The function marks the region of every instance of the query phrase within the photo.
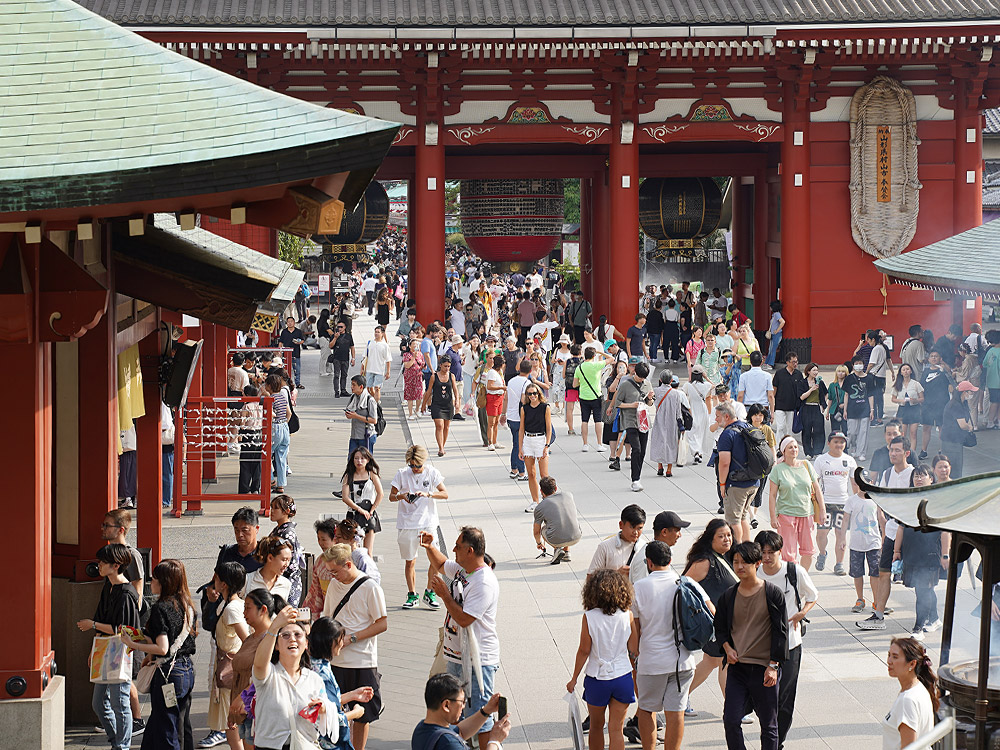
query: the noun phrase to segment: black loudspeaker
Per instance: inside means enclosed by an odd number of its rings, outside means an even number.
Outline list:
[[[164,390],[163,401],[169,408],[180,408],[186,401],[187,395],[203,344],[203,339],[193,342],[181,342],[177,344],[172,359],[172,367]]]

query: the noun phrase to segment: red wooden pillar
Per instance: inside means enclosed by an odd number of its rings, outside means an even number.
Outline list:
[[[592,255],[592,296],[587,298],[592,304],[594,312],[593,321],[596,325],[600,314],[610,314],[610,293],[611,253],[609,245],[609,221],[610,205],[607,170],[592,179],[591,194],[591,233]]]
[[[140,548],[151,548],[151,561],[154,566],[162,557],[162,538],[161,507],[162,481],[161,417],[161,401],[159,384],[160,333],[158,329],[139,341],[140,366],[143,380],[143,394],[145,414],[136,421],[138,486],[137,491],[137,543]]]
[[[953,196],[953,232],[957,234],[982,224],[982,114],[975,105],[970,106],[968,93],[973,84],[968,80],[961,80],[956,98],[955,125],[956,129],[955,146],[955,176]],[[963,326],[963,331],[968,332],[970,324],[982,322],[982,297],[975,297],[973,309],[968,309],[965,299],[955,301],[961,308],[955,311],[954,322]]]
[[[785,338],[808,338],[810,334],[811,309],[810,292],[811,287],[810,202],[810,144],[808,103],[798,96],[796,83],[784,82],[783,121],[785,138],[781,146],[781,292],[783,304],[783,317],[787,320]],[[755,320],[756,328],[761,328],[766,319]]]
[[[753,320],[758,323],[769,319],[769,303],[772,296],[767,249],[768,225],[768,190],[766,176],[762,171],[754,175],[753,194],[753,283],[754,305]]]
[[[612,129],[612,139],[609,155],[609,243],[613,259],[609,281],[610,289],[609,319],[619,330],[624,331],[633,325],[638,306],[640,281],[638,191],[638,133],[632,133],[632,123],[617,117]]]
[[[0,344],[7,372],[8,393],[17,395],[8,399],[5,408],[6,429],[0,430],[0,453],[5,459],[5,493],[9,500],[8,534],[4,544],[4,556],[11,568],[3,587],[4,614],[0,623],[0,698],[40,698],[53,655],[51,637],[51,565],[52,555],[51,480],[52,355],[51,344],[44,343]],[[99,523],[92,529],[99,535]]]
[[[407,182],[407,244],[408,248],[407,259],[407,272],[408,276],[407,299],[414,298],[414,285],[416,277],[416,244],[417,228],[419,218],[415,211],[416,202],[415,179],[412,175]]]
[[[101,526],[105,513],[116,507],[119,422],[117,404],[117,358],[114,340],[115,314],[113,305],[96,326],[79,339],[78,347],[79,449],[79,490],[78,535],[79,554],[81,559],[92,559],[98,548],[104,545]]]
[[[436,124],[424,120],[418,128],[418,140],[416,148],[414,188],[413,192],[414,204],[409,214],[418,213],[420,218],[412,237],[411,254],[411,295],[416,301],[417,319],[425,326],[444,315],[445,293],[444,277],[445,265],[445,156],[443,143],[439,140]]]
[[[593,212],[591,203],[592,191],[592,179],[583,177],[580,181],[580,230],[579,239],[580,289],[588,301],[593,301],[593,257],[592,234],[592,222]]]
[[[181,456],[175,454],[175,494],[180,493],[182,475],[185,481],[185,490],[188,496],[198,497],[202,492],[203,471],[203,463],[196,459],[178,461]],[[182,405],[175,416],[175,452],[178,441],[183,439],[182,431],[194,435],[196,440],[201,432],[201,420],[196,417],[190,420],[185,431],[183,428],[185,424],[182,415],[189,412],[188,406]],[[188,397],[197,397],[203,394],[203,371],[205,359],[205,347],[203,343],[202,353],[198,359],[188,392]],[[184,515],[199,515],[203,513],[200,500],[192,499],[187,501]],[[188,338],[194,341],[205,336],[203,332],[208,324],[203,324],[198,327],[185,329]],[[193,451],[193,455],[205,455],[201,450]]]
[[[202,363],[202,395],[212,397],[222,395],[218,390],[217,370],[221,366],[218,360],[218,351],[216,343],[218,338],[217,332],[220,327],[212,323],[203,322],[201,327],[204,341],[201,355]],[[205,457],[202,469],[202,480],[211,483],[217,482],[217,462],[213,454],[208,451],[202,453]],[[291,375],[291,364],[290,357],[283,358],[285,367]],[[284,321],[280,320],[279,325],[284,326]]]

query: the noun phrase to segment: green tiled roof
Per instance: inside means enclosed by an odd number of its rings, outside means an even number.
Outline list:
[[[81,204],[59,194],[75,185],[58,181],[48,203],[41,205],[46,181],[78,177],[102,185],[101,175],[127,173],[135,177],[167,167],[184,166],[187,171],[180,184],[159,186],[175,195],[218,191],[197,180],[198,164],[217,168],[221,160],[246,160],[262,173],[260,156],[312,149],[315,169],[331,169],[315,150],[336,142],[356,145],[338,157],[346,169],[375,169],[399,126],[392,123],[321,107],[253,85],[175,53],[122,28],[69,0],[0,0],[0,212]],[[308,176],[283,173],[278,163],[258,184],[272,184]],[[92,206],[120,201],[112,188],[92,197]],[[18,185],[34,188],[22,195]],[[360,152],[374,155],[359,160]],[[333,173],[319,170],[313,176]]]
[[[1000,220],[996,220],[918,249],[909,251],[898,256],[874,261],[875,267],[895,281],[935,290],[967,293],[973,296],[1000,297],[1000,265],[996,262],[1000,255]]]

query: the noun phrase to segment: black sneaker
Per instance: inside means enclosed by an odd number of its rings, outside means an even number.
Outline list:
[[[585,733],[589,732],[590,726],[590,717],[588,716],[584,718],[582,724],[582,728]]]
[[[459,413],[455,413],[452,417],[452,421],[465,421],[465,417],[461,414]]]
[[[613,458],[609,463],[609,469],[617,471],[621,470],[620,462],[620,458]]]
[[[142,734],[145,730],[146,726],[142,718],[134,718],[132,725],[132,737]]]
[[[641,740],[639,730],[637,725],[632,725],[626,724],[623,730],[624,737],[632,744],[641,744]]]
[[[918,460],[922,460],[926,459],[928,455],[926,451],[921,451],[918,456]]]
[[[722,515],[725,513],[724,506],[720,502],[720,504],[717,510],[717,514]]]

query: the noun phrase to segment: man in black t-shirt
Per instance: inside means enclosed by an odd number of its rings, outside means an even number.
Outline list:
[[[355,343],[351,333],[347,331],[344,323],[340,322],[335,327],[334,337],[329,344],[330,352],[327,356],[332,357],[333,371],[333,382],[335,397],[348,397],[347,377],[349,369],[355,363]]]
[[[301,347],[305,339],[305,334],[295,326],[295,319],[291,316],[286,317],[286,327],[280,333],[279,338],[281,345],[292,350],[292,374],[296,388],[303,388],[301,381]]]
[[[874,414],[873,376],[865,373],[866,364],[860,356],[856,355],[852,363],[852,371],[843,382],[847,399],[848,439],[848,452],[859,464],[867,459],[869,427]]]
[[[648,353],[645,342],[646,330],[646,316],[640,313],[635,318],[635,324],[628,329],[627,334],[629,353],[631,356],[642,357],[644,362],[649,360]]]
[[[935,347],[928,355],[928,361],[919,380],[924,389],[924,400],[921,412],[921,422],[923,426],[922,447],[918,458],[923,461],[927,456],[927,447],[935,426],[941,427],[944,409],[951,397],[951,390],[956,384],[949,367],[944,363],[939,349]]]

